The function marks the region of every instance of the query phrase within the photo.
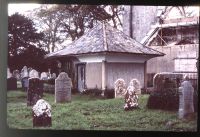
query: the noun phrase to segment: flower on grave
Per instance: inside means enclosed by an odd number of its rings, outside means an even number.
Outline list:
[[[34,113],[34,116],[38,116],[36,117],[43,115],[48,115],[46,116],[51,117],[51,107],[48,102],[47,102],[43,99],[39,99],[33,107],[32,109]]]

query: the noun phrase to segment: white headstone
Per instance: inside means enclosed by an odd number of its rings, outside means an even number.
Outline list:
[[[114,86],[115,88],[114,87],[115,93],[115,98],[123,98],[126,92],[126,85],[124,80],[120,78],[116,80],[114,84],[115,84]]]
[[[40,78],[42,80],[47,80],[48,78],[48,77],[46,72],[42,72]]]
[[[67,73],[63,72],[61,72],[58,76],[57,80],[56,78],[55,81],[55,101],[56,103],[61,102],[70,102],[71,100],[71,91],[72,83],[71,78],[69,78]]]
[[[29,75],[28,76],[28,71],[27,66],[24,66],[21,71],[21,78],[28,77]]]
[[[56,73],[52,73],[51,78],[56,79]]]
[[[29,77],[32,78],[39,78],[39,74],[36,70],[32,69],[29,73]]]
[[[13,77],[15,77],[18,81],[20,79],[20,75],[19,70],[14,70],[13,73]]]
[[[193,100],[194,88],[193,88],[191,83],[187,80],[185,80],[185,81],[181,83],[181,87],[179,87],[179,118],[184,118],[189,114],[195,113],[194,112],[194,105]]]
[[[135,94],[141,94],[141,86],[140,86],[140,82],[137,79],[132,79],[129,84],[129,86],[127,90],[129,89],[131,91],[134,92]],[[130,89],[129,88],[130,88]]]
[[[7,79],[12,77],[12,75],[9,68],[7,68]]]

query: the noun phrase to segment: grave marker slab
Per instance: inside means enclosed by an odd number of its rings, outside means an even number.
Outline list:
[[[71,100],[71,91],[72,83],[71,78],[69,78],[67,73],[63,72],[61,72],[58,76],[58,77],[55,81],[55,101],[56,103],[63,102],[70,102]]]
[[[32,69],[29,73],[29,77],[32,78],[39,78],[39,73],[34,69]]]
[[[28,80],[28,84],[27,99],[27,106],[31,106],[35,104],[41,97],[42,99],[43,93],[43,85],[40,79],[38,78],[29,78]]]
[[[181,83],[181,87],[179,87],[179,118],[184,118],[193,113],[194,113],[194,104],[193,100],[194,88],[193,88],[191,83],[189,81],[185,80],[185,81]]]
[[[9,68],[7,68],[7,79],[12,77],[12,75]]]
[[[115,94],[115,98],[123,98],[125,96],[126,88],[126,84],[124,80],[120,78],[116,80],[114,84],[116,84],[114,86]]]
[[[47,80],[48,78],[48,76],[46,72],[42,72],[40,78],[42,80]]]
[[[28,78],[29,78],[27,66],[24,66],[21,71],[21,79],[22,87],[24,91],[27,91],[28,85]]]
[[[20,80],[20,74],[19,70],[14,70],[13,73],[13,77],[14,77],[18,80]]]

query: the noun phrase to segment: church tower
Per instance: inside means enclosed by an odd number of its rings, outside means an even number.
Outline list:
[[[159,6],[128,6],[128,5],[124,7],[123,24],[123,29],[124,33],[128,35],[133,38],[139,42],[142,40],[151,28],[151,25],[155,24],[157,21],[157,15],[159,8]]]

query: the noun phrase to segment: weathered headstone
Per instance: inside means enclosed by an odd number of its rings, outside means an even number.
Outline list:
[[[28,78],[29,78],[27,66],[24,66],[21,71],[21,79],[22,87],[24,91],[27,91],[28,85]]]
[[[39,99],[33,107],[32,109],[33,123],[33,127],[48,127],[52,125],[51,112],[51,105],[50,107],[49,103],[42,99]]]
[[[56,79],[56,73],[52,73],[51,77],[52,79]]]
[[[188,82],[187,75],[185,79],[181,84],[181,87],[179,87],[179,118],[185,118],[191,114],[194,113],[194,105],[193,100],[194,88],[193,88],[191,83],[190,82],[189,80]]]
[[[56,103],[63,102],[70,102],[71,100],[71,91],[72,83],[71,78],[69,78],[67,73],[63,72],[61,72],[58,76],[58,77],[55,81],[55,101]]]
[[[28,81],[28,86],[27,101],[27,106],[34,105],[41,97],[42,99],[43,93],[43,86],[41,80],[38,78],[32,77],[34,78],[29,78]]]
[[[12,77],[12,75],[9,68],[7,68],[7,79]]]
[[[114,84],[116,84],[114,86],[115,94],[115,98],[123,98],[125,96],[126,90],[126,84],[124,80],[120,78],[116,80]]]
[[[178,73],[177,75],[177,73],[163,72],[162,73],[158,73],[154,76],[153,81],[153,85],[155,93],[156,92],[163,92],[165,90],[173,89],[177,88],[180,84],[180,82],[183,78],[183,75]]]
[[[28,69],[27,67],[28,75],[30,75],[30,72],[34,69],[30,67]]]
[[[47,80],[48,78],[48,76],[46,72],[42,72],[40,78],[42,80]]]
[[[137,79],[132,79],[129,84],[128,89],[127,87],[127,91],[125,95],[125,102],[124,109],[126,110],[130,110],[136,108],[138,108],[139,105],[138,102],[139,97],[138,99],[138,94],[141,94],[141,90],[140,83]]]
[[[13,73],[13,77],[14,77],[18,80],[20,80],[20,74],[19,70],[14,70]]]
[[[29,77],[28,72],[27,66],[24,66],[21,71],[21,78],[28,77]]]
[[[39,78],[39,73],[34,69],[32,69],[29,73],[29,77],[32,78]]]

